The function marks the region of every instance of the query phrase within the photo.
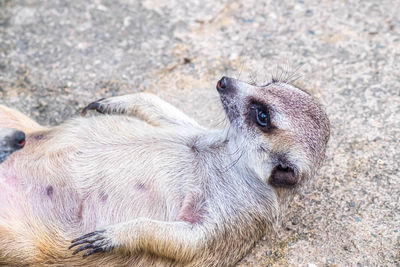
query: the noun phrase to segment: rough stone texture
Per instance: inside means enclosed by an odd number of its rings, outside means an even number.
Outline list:
[[[216,81],[223,75],[238,77],[245,80],[254,79],[261,83],[288,70],[298,70],[305,87],[325,105],[332,123],[332,133],[326,163],[312,184],[298,193],[276,236],[264,238],[239,265],[318,266],[400,266],[400,179],[399,174],[400,150],[400,1],[271,1],[202,1],[198,0],[176,1],[149,0],[87,1],[50,0],[46,1],[0,0],[0,102],[26,112],[43,124],[56,124],[75,115],[87,103],[98,98],[146,90],[160,95],[207,125],[219,125],[224,118],[215,88]]]

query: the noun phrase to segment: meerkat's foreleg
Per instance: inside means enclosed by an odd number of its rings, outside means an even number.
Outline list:
[[[140,218],[131,221],[110,226],[103,230],[90,233],[83,236],[72,241],[71,248],[78,246],[73,254],[83,251],[85,251],[83,258],[94,253],[110,251],[119,251],[125,253],[136,253],[140,251],[145,251],[160,256],[177,260],[179,262],[191,261],[198,251],[204,248],[206,240],[205,231],[198,225],[194,226],[186,222],[170,222],[160,221],[144,218]]]
[[[101,113],[108,114],[125,114],[137,117],[153,125],[158,126],[181,125],[192,125],[200,127],[197,122],[172,105],[164,101],[155,95],[148,93],[136,93],[138,94],[133,94],[101,99],[90,104],[82,110],[82,115],[86,114],[88,110],[95,110]]]

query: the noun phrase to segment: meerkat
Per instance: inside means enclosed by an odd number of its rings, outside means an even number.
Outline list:
[[[11,125],[28,133],[25,148],[14,153],[0,165],[0,264],[23,266],[230,266],[240,260],[262,235],[274,228],[280,213],[299,187],[311,179],[322,164],[329,136],[329,121],[322,107],[308,94],[293,85],[277,81],[258,87],[232,78],[223,77],[216,86],[230,125],[221,131],[208,129],[153,94],[142,93],[108,98],[91,103],[83,111],[95,110],[105,115],[76,118],[55,127],[45,128],[5,107],[0,106],[0,126]]]
[[[24,132],[16,130],[9,128],[1,128],[0,126],[0,163],[1,163],[7,159],[12,153],[24,147],[25,143],[25,136]]]

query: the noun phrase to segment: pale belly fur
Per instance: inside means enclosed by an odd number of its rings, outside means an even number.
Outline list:
[[[109,147],[86,142],[84,146],[79,143],[72,147],[58,147],[55,152],[38,155],[37,151],[46,150],[41,146],[48,146],[49,140],[41,135],[37,142],[28,142],[37,140],[37,136],[30,136],[24,150],[16,152],[6,161],[0,165],[0,222],[26,220],[31,217],[39,218],[44,223],[54,223],[65,226],[66,231],[73,227],[74,231],[83,233],[99,229],[109,225],[142,217],[171,221],[179,219],[180,211],[188,191],[178,186],[168,189],[170,183],[162,166],[173,164],[170,162],[152,162],[151,155],[146,155],[138,148],[128,151],[126,156],[119,152],[127,148]],[[112,157],[125,159],[128,155],[138,162],[131,168],[124,163],[115,165]],[[160,169],[147,170],[148,166],[161,166]],[[103,162],[99,161],[103,156],[110,160]],[[170,179],[185,179],[185,174],[180,177]],[[110,172],[113,167],[122,170]]]

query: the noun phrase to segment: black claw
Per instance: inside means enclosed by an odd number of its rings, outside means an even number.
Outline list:
[[[75,250],[72,254],[74,255],[80,252],[81,251],[91,248],[93,248],[93,244],[87,244],[87,245],[79,247],[79,248]]]
[[[90,241],[86,240],[80,240],[82,241],[74,242],[71,246],[70,245],[68,249],[70,249],[76,246],[86,243],[92,243]]]
[[[96,110],[98,111],[99,106],[100,106],[98,102],[94,102],[92,103],[91,103],[82,110],[81,113],[82,116],[86,115],[87,111],[90,110]]]
[[[71,241],[71,246],[67,249],[70,249],[76,246],[83,245],[74,250],[72,254],[74,255],[84,250],[90,249],[82,257],[86,257],[94,253],[105,251],[104,248],[94,245],[96,241],[104,239],[104,236],[98,234],[105,232],[105,230],[101,230],[99,231],[95,231],[84,235],[78,238]]]
[[[99,247],[92,249],[86,252],[83,256],[83,258],[84,258],[92,254],[100,252],[104,252],[105,250],[103,248]]]
[[[103,232],[104,231],[99,232],[101,231],[95,231],[90,233],[89,233],[82,236],[71,241],[71,243],[74,243],[83,239],[85,239],[89,237],[93,236],[99,233]]]
[[[100,99],[96,101],[91,103],[87,106],[81,111],[81,115],[84,116],[86,115],[87,111],[91,110],[95,110],[100,113],[104,114],[104,112],[100,107],[100,103],[98,103],[105,99],[106,98],[101,98],[103,99]]]

